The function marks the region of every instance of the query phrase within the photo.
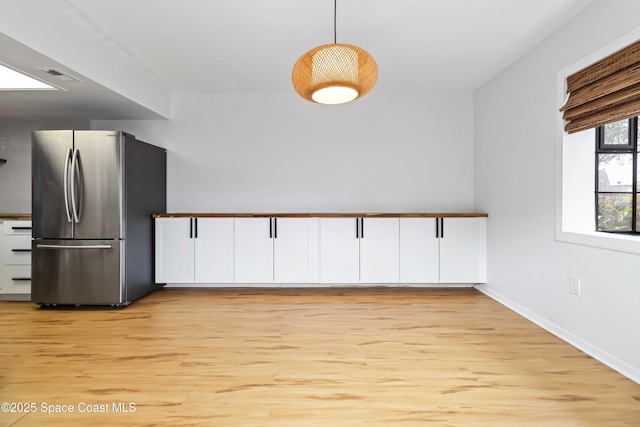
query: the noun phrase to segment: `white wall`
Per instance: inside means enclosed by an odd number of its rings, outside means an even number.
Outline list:
[[[470,93],[391,95],[374,91],[360,100],[340,106],[323,106],[301,100],[291,89],[291,93],[239,94],[177,94],[172,97],[172,121],[95,121],[92,128],[121,129],[168,149],[168,210],[180,212],[318,212],[473,211],[473,125],[472,98]]]
[[[558,111],[556,88],[556,74],[565,67],[639,26],[640,2],[633,0],[597,0],[559,30],[496,77],[477,90],[474,95],[475,133],[475,167],[474,184],[477,210],[489,212],[488,233],[488,259],[489,283],[481,289],[640,383],[640,256],[558,242],[554,238],[556,175],[556,127]],[[569,275],[579,277],[582,282],[582,293],[579,297],[569,294]]]
[[[37,130],[60,129],[88,129],[90,124],[88,120],[78,119],[48,119],[46,120],[0,120],[0,158],[6,159],[7,163],[0,166],[0,213],[31,213],[31,132]]]

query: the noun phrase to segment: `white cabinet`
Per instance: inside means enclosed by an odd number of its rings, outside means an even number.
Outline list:
[[[155,244],[156,262],[155,269],[157,283],[170,283],[193,284],[202,283],[233,283],[233,218],[156,218],[155,224],[156,246]]]
[[[281,284],[302,283],[318,283],[318,221],[314,218],[238,218],[234,219],[235,231],[235,283],[277,283]]]
[[[486,282],[486,218],[480,217],[448,217],[444,218],[400,218],[400,283],[481,283]]]
[[[399,218],[361,218],[360,227],[360,283],[383,284],[399,283]]]
[[[486,218],[477,218],[441,218],[439,242],[440,246],[440,283],[486,283]]]
[[[486,282],[486,218],[465,216],[455,217],[325,217],[246,217],[156,218],[156,282],[180,285],[195,284],[285,285],[290,284],[361,284],[366,285],[389,284],[466,284]],[[6,247],[2,256],[8,259],[16,254],[6,254]]]
[[[273,220],[270,218],[259,218],[238,218],[234,219],[235,237],[234,241],[235,245],[234,253],[235,267],[235,281],[239,283],[273,283]]]
[[[233,256],[234,234],[234,225],[231,218],[194,218],[194,243],[195,247],[194,254],[195,283],[231,283],[235,280],[233,276],[234,272],[233,268],[234,262]]]
[[[438,283],[440,279],[439,276],[439,240],[436,236],[438,231],[437,228],[437,218],[400,218],[400,283]]]
[[[5,221],[1,224],[0,263],[0,295],[30,295],[31,289],[31,221]]]
[[[399,279],[399,218],[320,218],[320,275],[321,283],[330,283],[353,284],[359,283],[374,284],[397,283]]]
[[[359,283],[359,233],[359,218],[320,218],[320,282],[328,284],[337,283],[352,284]]]
[[[192,234],[192,218],[155,218],[155,279],[156,283],[193,283],[194,279],[194,246]]]
[[[274,258],[274,273],[273,282],[278,283],[288,284],[295,283],[318,283],[319,279],[319,220],[315,218],[274,218],[275,227],[274,248],[273,254]]]

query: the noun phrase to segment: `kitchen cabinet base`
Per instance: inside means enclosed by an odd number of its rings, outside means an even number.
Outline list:
[[[0,301],[13,301],[30,302],[31,297],[30,294],[0,294]]]
[[[285,284],[271,283],[229,283],[225,284],[221,283],[205,284],[200,283],[196,284],[192,283],[170,283],[165,286],[171,288],[215,289],[248,288],[261,288],[265,289],[272,288],[315,288],[319,289],[326,288],[383,288],[470,288],[476,285],[472,283],[428,283],[422,284],[418,283],[404,284],[374,284],[352,283],[289,283]]]

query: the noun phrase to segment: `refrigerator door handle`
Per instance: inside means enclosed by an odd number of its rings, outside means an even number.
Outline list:
[[[69,148],[65,157],[65,161],[63,182],[64,198],[67,218],[69,223],[71,223],[72,219],[69,202],[69,189],[68,191],[69,183],[69,165],[71,161],[71,155],[73,149]]]
[[[71,165],[71,197],[73,212],[73,216],[75,223],[79,223],[80,219],[80,200],[79,193],[81,193],[81,186],[82,188],[79,166],[79,150],[75,148],[73,155]],[[76,181],[78,181],[78,185],[76,188]]]
[[[35,248],[42,249],[112,249],[112,245],[109,244],[105,245],[61,245],[41,244],[37,244]]]

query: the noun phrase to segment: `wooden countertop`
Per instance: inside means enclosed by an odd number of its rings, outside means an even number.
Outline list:
[[[30,220],[32,219],[32,215],[30,214],[10,213],[0,213],[0,220]]]
[[[488,213],[158,213],[153,215],[154,218],[177,218],[192,217],[207,218],[236,217],[244,218],[259,217],[299,218],[318,217],[337,217],[354,218],[358,217],[371,218],[394,217],[406,217],[410,218],[427,217],[488,217]]]

